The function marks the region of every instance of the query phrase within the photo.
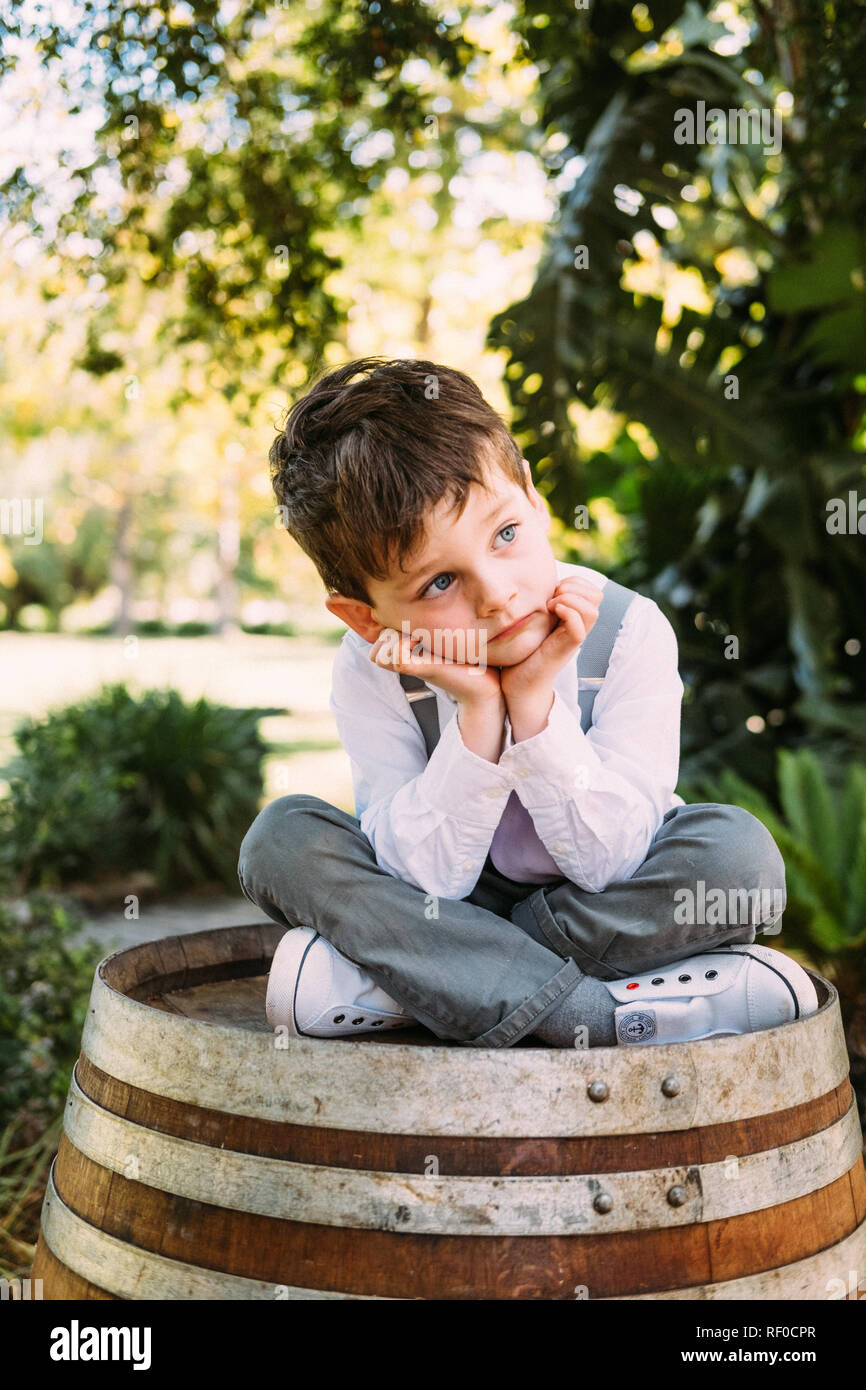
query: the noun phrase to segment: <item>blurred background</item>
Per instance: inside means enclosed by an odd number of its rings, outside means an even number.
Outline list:
[[[770,827],[786,859],[789,900],[777,945],[837,983],[861,1106],[866,1096],[866,180],[866,2],[807,0],[468,3],[370,0],[184,0],[172,5],[113,0],[0,1],[0,903],[0,1207],[0,1274],[26,1270],[95,963],[115,944],[257,917],[236,884],[237,846],[257,811],[271,797],[306,789],[353,811],[350,771],[328,705],[332,658],[345,628],[324,609],[322,581],[280,524],[266,463],[276,424],[313,375],[365,353],[426,358],[466,370],[509,424],[551,509],[557,557],[595,567],[657,600],[677,633],[684,686],[680,795],[743,804]]]

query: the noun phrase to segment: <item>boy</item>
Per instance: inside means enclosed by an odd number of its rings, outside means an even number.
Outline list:
[[[757,928],[776,924],[785,902],[784,862],[767,828],[743,808],[707,803],[686,806],[677,794],[681,684],[674,631],[655,603],[584,567],[557,562],[547,540],[551,518],[512,436],[467,375],[427,361],[364,358],[323,376],[292,409],[270,452],[273,485],[290,532],[314,562],[330,594],[325,605],[349,627],[335,658],[331,704],[353,770],[355,817],[312,795],[282,796],[263,809],[243,840],[238,869],[244,894],[289,930],[277,948],[268,981],[267,1017],[295,1037],[350,1037],[421,1023],[439,1037],[481,1047],[510,1046],[527,1037],[556,1047],[663,1043],[771,1027],[815,1010],[818,998],[806,972],[787,956],[754,943]],[[588,721],[580,654],[589,659],[607,622],[612,651]],[[734,913],[682,909],[718,889]]]

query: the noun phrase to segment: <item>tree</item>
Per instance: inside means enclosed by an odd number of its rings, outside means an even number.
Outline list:
[[[494,317],[488,342],[506,350],[515,424],[557,514],[567,516],[594,497],[610,496],[631,525],[617,578],[651,592],[675,621],[689,697],[684,712],[683,770],[688,774],[728,765],[771,787],[776,746],[816,741],[841,764],[849,755],[849,737],[866,746],[866,556],[860,531],[829,530],[830,501],[856,491],[863,470],[866,339],[866,183],[862,124],[866,101],[866,6],[862,0],[839,6],[805,0],[728,4],[709,15],[707,5],[666,0],[629,7],[598,0],[588,12],[525,0],[515,18],[525,57],[539,68],[544,124],[566,137],[557,163],[573,171],[531,293]],[[783,141],[742,143],[699,128],[682,144],[683,112],[696,115],[702,109],[764,109]],[[582,451],[575,430],[574,403],[621,412],[620,436],[606,453]]]
[[[57,70],[74,114],[85,100],[101,102],[106,116],[97,134],[98,153],[66,166],[79,191],[52,231],[27,169],[18,167],[1,188],[19,218],[27,217],[49,245],[60,245],[72,231],[95,247],[88,270],[105,278],[106,300],[91,321],[91,346],[84,365],[95,372],[138,367],[120,347],[105,351],[101,338],[123,322],[124,286],[129,280],[157,291],[180,286],[180,299],[160,328],[168,346],[185,348],[189,364],[203,361],[207,382],[233,403],[238,418],[247,417],[266,384],[279,380],[287,357],[313,371],[337,329],[340,308],[323,284],[338,263],[322,249],[321,237],[336,220],[359,227],[363,208],[354,204],[380,185],[396,138],[411,142],[423,133],[430,113],[401,74],[406,59],[426,60],[453,76],[464,70],[473,50],[420,0],[323,0],[314,19],[306,3],[220,5],[211,0],[159,5],[126,0],[81,0],[67,21],[57,17],[5,20],[8,33],[35,41],[45,66]],[[188,386],[180,383],[176,403],[188,397]]]

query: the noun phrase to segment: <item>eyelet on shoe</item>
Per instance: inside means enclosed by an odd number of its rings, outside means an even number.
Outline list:
[[[709,979],[713,979],[717,977],[718,973],[714,968],[705,972],[705,978]]]
[[[654,985],[659,985],[664,983],[664,977],[654,977],[651,982]]]
[[[340,1014],[335,1016],[333,1020],[334,1023],[341,1023],[345,1018],[345,1014]]]
[[[353,1025],[357,1025],[364,1022],[363,1016],[361,1016],[352,1020]]]
[[[374,1020],[371,1025],[373,1027],[382,1026],[384,1020],[380,1019],[378,1020]]]
[[[678,982],[687,982],[691,980],[691,975],[687,974],[683,974],[678,976]]]

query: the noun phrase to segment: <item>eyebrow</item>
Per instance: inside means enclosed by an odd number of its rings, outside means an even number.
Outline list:
[[[403,583],[403,588],[408,588],[414,585],[424,574],[431,573],[434,577],[441,572],[441,567],[437,569],[431,563],[418,567],[409,573]],[[493,507],[483,519],[483,524],[488,525],[508,504],[508,498],[500,498]]]

